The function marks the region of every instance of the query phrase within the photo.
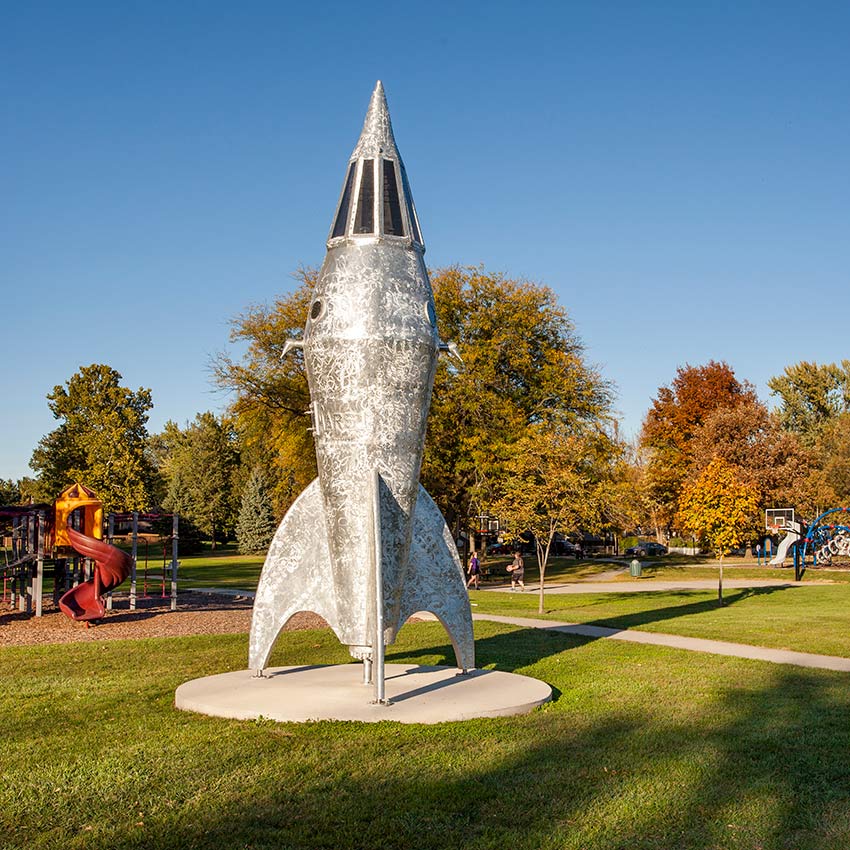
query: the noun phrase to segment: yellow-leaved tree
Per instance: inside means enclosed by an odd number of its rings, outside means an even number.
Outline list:
[[[720,562],[719,597],[722,605],[723,556],[741,543],[754,532],[758,522],[759,501],[756,488],[745,480],[741,470],[719,457],[714,457],[698,476],[684,486],[680,500],[679,520],[682,527],[713,551]]]
[[[452,267],[431,273],[440,338],[457,343],[464,364],[441,358],[433,390],[421,479],[456,533],[462,530],[468,517],[492,512],[506,464],[514,454],[513,446],[531,426],[543,423],[569,430],[600,426],[610,416],[611,386],[584,358],[584,350],[569,316],[548,287],[473,268]],[[272,304],[254,305],[234,320],[230,339],[246,348],[239,358],[222,353],[213,364],[218,385],[233,392],[231,410],[237,425],[244,462],[251,467],[261,466],[269,476],[276,510],[281,516],[317,473],[307,410],[310,401],[300,349],[280,359],[286,339],[301,336],[318,274],[302,269],[297,273],[298,288],[275,299]]]
[[[561,529],[580,529],[596,532],[603,523],[610,498],[611,469],[617,455],[616,447],[604,432],[587,429],[583,432],[570,433],[538,423],[529,427],[524,436],[513,445],[504,473],[502,497],[495,503],[495,510],[509,522],[513,538],[530,531],[534,537],[540,578],[538,611],[543,614],[546,567],[555,533]]]

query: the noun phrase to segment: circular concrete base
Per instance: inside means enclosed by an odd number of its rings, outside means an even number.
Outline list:
[[[374,686],[363,684],[363,667],[359,663],[346,665],[269,668],[261,679],[248,670],[226,673],[189,681],[178,687],[175,696],[176,708],[216,716],[238,719],[268,718],[273,720],[299,722],[328,719],[373,722],[392,720],[404,723],[434,723],[484,717],[517,715],[527,713],[552,698],[551,688],[541,681],[520,675],[486,670],[474,670],[459,676],[457,668],[395,664],[386,664],[385,689],[390,705],[373,705]]]

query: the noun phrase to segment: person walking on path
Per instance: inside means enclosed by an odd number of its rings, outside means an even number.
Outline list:
[[[759,542],[755,547],[756,549],[757,561],[759,566],[761,566],[761,546]]]
[[[516,591],[518,586],[521,592],[525,591],[524,582],[524,563],[520,551],[515,551],[513,562],[507,567],[507,571],[511,574],[511,587],[512,591]]]
[[[474,582],[475,589],[479,590],[480,572],[480,562],[476,551],[472,551],[470,557],[468,571],[469,579],[467,583],[467,590]]]

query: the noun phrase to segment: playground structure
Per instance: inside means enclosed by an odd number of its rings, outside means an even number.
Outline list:
[[[114,590],[129,577],[130,581],[129,604],[131,611],[137,607],[137,566],[139,543],[145,543],[144,589],[143,596],[147,596],[148,578],[148,550],[152,536],[163,546],[162,568],[156,578],[160,585],[162,598],[167,598],[166,588],[170,583],[170,609],[176,611],[179,534],[179,519],[177,515],[140,514],[110,514],[107,519],[107,540],[104,540],[103,504],[90,489],[78,483],[65,489],[53,504],[0,507],[0,523],[3,527],[4,563],[0,565],[3,581],[3,601],[22,612],[42,617],[45,563],[52,560],[53,601],[69,618],[86,622],[103,617],[112,607]],[[122,523],[127,527],[126,539],[132,545],[129,553],[112,544],[116,527]],[[171,550],[170,564],[165,556],[169,542]],[[147,533],[140,530],[140,519],[147,527]],[[151,531],[157,524],[160,528],[155,534]]]
[[[13,608],[33,614],[42,616],[42,598],[45,554],[50,526],[47,519],[53,508],[45,503],[23,507],[15,506],[0,507],[0,520],[4,527],[4,562],[2,566],[3,590],[3,602],[9,601]]]
[[[796,581],[801,580],[807,568],[827,567],[844,568],[850,567],[850,509],[843,507],[829,509],[819,514],[815,520],[809,524],[796,520],[793,509],[769,509],[766,513],[766,527],[769,534],[776,534],[784,530],[785,535],[779,544],[776,555],[768,564],[780,567],[790,555],[793,559]]]
[[[802,545],[798,547],[800,551],[799,565],[795,562],[795,570],[800,580],[807,567],[807,559],[811,556],[811,567],[850,567],[850,518],[848,518],[848,507],[830,509],[822,513],[810,524],[802,541]]]

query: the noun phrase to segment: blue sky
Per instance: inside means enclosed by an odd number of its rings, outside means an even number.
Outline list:
[[[832,362],[848,356],[850,240],[850,5],[843,3],[444,3],[380,5],[248,2],[36,3],[0,2],[0,198],[0,280],[5,403],[0,432],[0,478],[28,474],[28,459],[39,438],[55,426],[44,395],[83,365],[104,361],[122,373],[126,385],[153,389],[152,431],[227,403],[210,383],[209,358],[228,346],[229,320],[245,308],[287,290],[298,265],[320,265],[338,191],[376,79],[382,79],[423,227],[429,265],[472,264],[550,285],[573,317],[591,359],[616,386],[624,433],[633,436],[658,386],[669,383],[678,365],[724,358],[768,400],[766,380],[800,359]]]

